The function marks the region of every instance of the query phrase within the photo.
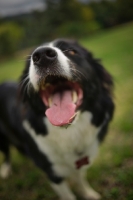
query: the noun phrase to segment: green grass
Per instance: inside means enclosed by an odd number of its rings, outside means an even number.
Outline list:
[[[22,61],[18,58],[14,59],[13,59],[5,61],[1,63],[0,64],[0,81],[2,82],[8,80],[16,80],[18,79],[21,72],[24,66],[24,61]]]
[[[90,183],[96,190],[102,194],[104,200],[133,200],[133,91],[132,87],[133,81],[133,23],[131,23],[126,25],[114,28],[90,37],[81,40],[81,42],[84,46],[92,51],[97,58],[101,58],[103,64],[114,77],[115,85],[115,90],[114,95],[116,106],[115,116],[113,122],[111,123],[109,133],[101,147],[99,155],[94,164],[88,171],[87,177]],[[56,199],[56,195],[51,189],[44,174],[32,164],[32,162],[24,158],[12,148],[13,171],[13,175],[8,179],[4,181],[0,179],[0,199],[5,200],[19,200],[23,199],[28,200],[40,200],[44,199],[51,200]],[[17,80],[21,73],[24,65],[24,56],[17,58],[14,59],[1,62],[0,67],[0,81],[11,79]],[[2,156],[0,160],[2,160]]]

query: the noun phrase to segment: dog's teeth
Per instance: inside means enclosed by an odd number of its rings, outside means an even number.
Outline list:
[[[78,99],[78,97],[76,91],[73,91],[72,94],[72,99],[73,103],[76,103]]]
[[[48,102],[49,107],[53,106],[52,105],[52,97],[49,97]]]
[[[46,84],[41,86],[41,89],[44,90],[51,84],[48,83]]]
[[[41,88],[42,90],[46,90],[44,89],[47,87],[43,86]]]

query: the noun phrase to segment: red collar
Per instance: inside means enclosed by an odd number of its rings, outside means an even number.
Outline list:
[[[83,165],[88,165],[89,163],[89,158],[86,156],[82,158],[81,159],[76,161],[76,163],[75,161],[76,169],[80,169]]]

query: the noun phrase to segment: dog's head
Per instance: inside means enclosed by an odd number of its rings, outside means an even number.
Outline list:
[[[76,42],[72,40],[59,39],[52,42],[44,44],[35,49],[31,55],[28,59],[26,67],[21,78],[21,93],[23,96],[24,101],[30,102],[30,103],[36,112],[40,112],[41,114],[46,115],[51,123],[56,126],[62,126],[67,125],[72,123],[76,116],[78,111],[91,110],[97,106],[97,102],[101,100],[103,96],[110,96],[110,91],[112,84],[112,80],[110,75],[105,70],[97,60],[93,58],[92,54],[82,47]]]

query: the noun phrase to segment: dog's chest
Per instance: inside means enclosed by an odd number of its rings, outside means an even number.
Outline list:
[[[88,112],[83,112],[85,113],[81,114],[77,122],[66,129],[67,128],[61,128],[52,126],[46,118],[45,122],[47,125],[49,134],[45,136],[41,135],[37,135],[32,127],[28,127],[27,121],[23,124],[36,143],[41,152],[45,153],[48,157],[52,163],[56,163],[59,167],[59,165],[65,166],[74,167],[74,163],[79,159],[85,156],[89,156],[89,160],[93,159],[95,153],[96,155],[98,145],[97,136],[98,130],[100,129],[91,124],[91,119],[92,115]]]
[[[54,150],[64,157],[64,155],[72,155],[77,156],[81,154],[85,154],[85,153],[88,149],[89,146],[93,143],[96,136],[97,130],[97,128],[91,124],[91,115],[87,112],[83,114],[82,114],[76,123],[67,128],[62,128],[51,126],[47,119],[46,122],[48,125],[49,134],[45,140],[48,145],[46,146],[51,146],[52,143],[52,146],[53,150]]]

